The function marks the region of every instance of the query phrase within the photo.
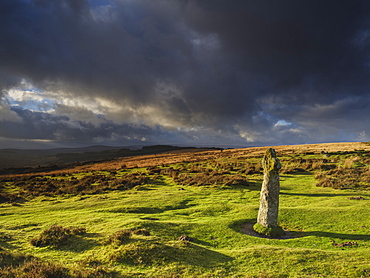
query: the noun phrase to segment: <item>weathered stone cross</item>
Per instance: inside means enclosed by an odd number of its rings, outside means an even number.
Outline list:
[[[257,220],[257,224],[253,227],[257,232],[262,233],[269,236],[279,236],[284,232],[278,225],[278,216],[279,200],[280,186],[279,175],[278,173],[281,168],[280,160],[276,156],[275,149],[269,148],[266,152],[264,156],[262,161],[262,165],[264,172],[264,177],[261,191],[260,196],[260,205]]]

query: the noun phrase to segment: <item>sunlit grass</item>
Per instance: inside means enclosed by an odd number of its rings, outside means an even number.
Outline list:
[[[355,277],[365,270],[370,270],[369,240],[370,223],[368,210],[370,195],[367,191],[340,191],[329,188],[316,188],[312,174],[281,176],[280,214],[280,226],[294,233],[297,237],[283,240],[259,238],[246,235],[241,232],[242,223],[255,221],[259,204],[259,185],[261,181],[256,175],[254,179],[255,184],[249,187],[226,188],[212,187],[185,187],[183,191],[169,178],[163,178],[160,183],[144,185],[129,191],[80,196],[40,197],[17,206],[1,204],[1,220],[0,233],[12,236],[10,241],[2,242],[2,247],[16,250],[48,260],[61,262],[71,267],[83,260],[93,257],[119,273],[134,273],[145,276],[174,275],[178,271],[185,277],[194,273],[198,276],[207,275],[230,277],[268,277],[318,277],[322,275],[329,277]],[[44,230],[55,224],[63,226],[84,226],[88,232],[86,236],[76,238],[61,248],[44,247],[38,248],[31,245],[30,240],[38,235]],[[104,244],[104,240],[119,229],[144,228],[150,231],[151,237],[132,239],[131,243],[120,248]],[[134,251],[136,242],[140,242],[144,246],[152,246],[153,250],[163,248],[165,255],[163,264],[154,259],[144,266],[137,262]],[[342,250],[332,246],[331,239],[338,241],[357,241],[359,246]],[[178,246],[177,238],[185,234],[195,240],[187,246]],[[134,256],[130,263],[120,257],[127,252]],[[350,200],[349,196],[364,196],[365,200]]]
[[[252,236],[244,233],[245,229],[256,222],[262,176],[259,165],[260,157],[228,156],[214,156],[208,160],[157,164],[151,174],[149,167],[132,168],[122,167],[117,169],[107,168],[76,172],[70,170],[67,174],[43,176],[39,179],[58,180],[82,180],[87,176],[103,176],[113,181],[135,173],[149,177],[149,181],[124,190],[106,191],[93,194],[86,191],[61,195],[34,195],[23,201],[0,203],[0,255],[0,262],[5,265],[4,252],[19,252],[52,262],[59,262],[69,269],[92,269],[98,265],[115,277],[366,277],[370,272],[370,214],[368,209],[370,202],[370,193],[367,189],[343,190],[316,186],[318,181],[314,179],[315,171],[327,174],[320,167],[330,164],[343,168],[365,167],[366,161],[354,158],[349,154],[334,154],[325,163],[321,153],[309,153],[305,152],[282,155],[280,158],[287,171],[281,174],[279,225],[288,231],[286,239],[271,239]],[[87,234],[74,236],[58,247],[35,247],[29,243],[52,225],[82,227],[87,229]],[[239,175],[247,179],[248,185],[230,185],[220,182],[205,186],[193,186],[176,184],[176,171],[195,178],[199,173],[219,172],[214,175]],[[150,235],[133,234],[127,241],[117,242],[108,240],[121,231],[142,229],[149,231]],[[0,191],[16,193],[21,189],[10,182],[4,182]],[[332,244],[332,240],[338,243],[353,242],[358,245],[341,248]],[[291,173],[289,169],[305,167],[310,164],[311,169]],[[191,238],[189,243],[178,239],[185,235]],[[98,185],[104,180],[92,179],[94,185]],[[13,261],[22,259],[14,255]],[[248,174],[252,164],[255,169]]]

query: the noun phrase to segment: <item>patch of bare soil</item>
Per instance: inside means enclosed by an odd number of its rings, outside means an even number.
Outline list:
[[[250,236],[258,237],[260,238],[279,239],[283,240],[284,239],[288,239],[302,237],[303,235],[297,232],[287,231],[289,230],[284,230],[285,234],[283,236],[276,238],[266,236],[262,234],[260,234],[254,231],[253,227],[254,223],[243,223],[241,228],[241,232]]]

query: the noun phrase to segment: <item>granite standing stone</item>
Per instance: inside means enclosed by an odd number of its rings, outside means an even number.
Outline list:
[[[257,223],[265,227],[270,228],[278,227],[278,218],[279,196],[280,188],[279,175],[278,173],[281,168],[280,160],[276,156],[275,149],[269,148],[266,152],[264,156],[262,161],[262,165],[264,173],[264,178],[260,195],[260,206],[258,214]]]

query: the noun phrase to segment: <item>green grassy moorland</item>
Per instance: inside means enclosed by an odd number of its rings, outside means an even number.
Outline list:
[[[284,239],[271,239],[252,236],[250,228],[256,221],[259,204],[259,192],[262,180],[259,163],[262,156],[242,151],[238,155],[234,152],[232,158],[225,150],[220,156],[195,162],[184,162],[168,165],[164,163],[154,167],[130,168],[92,172],[28,176],[5,176],[1,178],[0,229],[0,277],[370,277],[370,180],[367,175],[370,171],[368,145],[364,145],[364,149],[348,152],[331,152],[323,153],[306,149],[291,151],[287,148],[276,152],[282,163],[279,223],[287,232]],[[57,236],[65,235],[61,240],[42,245],[39,236],[56,226],[60,228]],[[68,232],[68,227],[80,228],[81,233]],[[354,181],[351,177],[362,177]]]

